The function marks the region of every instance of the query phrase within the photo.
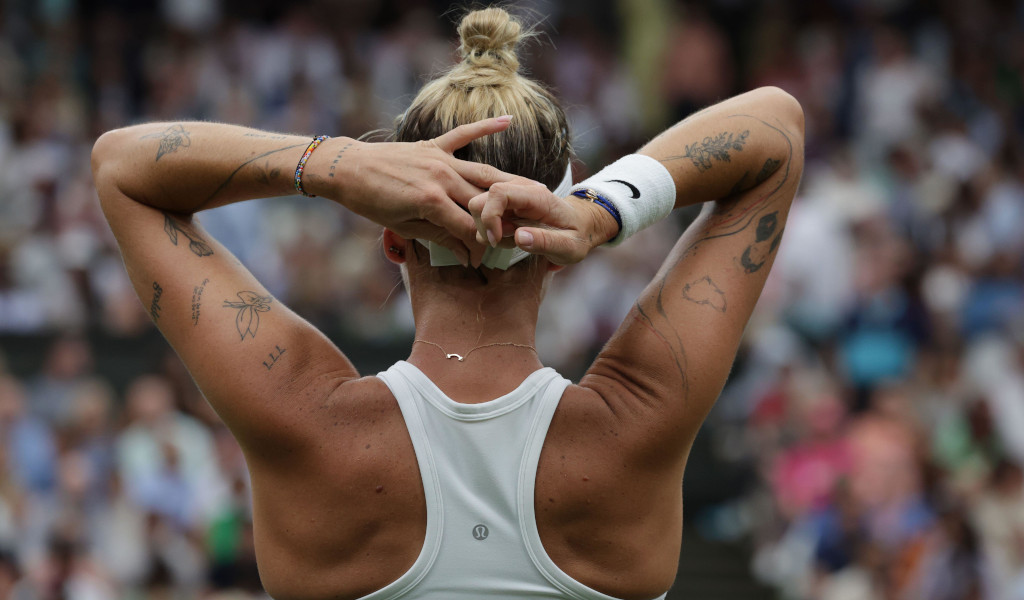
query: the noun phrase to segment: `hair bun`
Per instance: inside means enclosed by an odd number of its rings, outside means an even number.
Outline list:
[[[516,47],[524,35],[520,22],[502,8],[491,7],[487,9],[472,11],[463,18],[458,27],[460,42],[459,51],[464,61],[474,66],[500,66],[494,63],[500,63],[513,72],[518,72],[519,63],[516,53]]]

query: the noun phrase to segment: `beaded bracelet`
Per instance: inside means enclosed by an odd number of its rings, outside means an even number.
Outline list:
[[[306,163],[312,154],[321,143],[331,136],[321,135],[313,139],[304,152],[297,165],[294,175],[294,185],[296,190],[305,197],[317,197],[313,194],[310,194],[305,191],[302,185],[302,175],[304,171]]]
[[[599,205],[611,214],[615,220],[618,226],[618,230],[616,234],[612,239],[613,241],[617,237],[623,226],[621,215],[615,206],[608,200],[592,189],[587,188],[574,191],[572,195]]]

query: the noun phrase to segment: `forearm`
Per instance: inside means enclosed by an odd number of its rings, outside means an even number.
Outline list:
[[[803,114],[799,104],[792,96],[777,88],[761,88],[727,100],[696,113],[658,136],[638,152],[656,159],[668,169],[676,184],[676,208],[716,200],[723,200],[755,187],[789,162],[795,154],[803,151]]]
[[[94,146],[92,157],[94,176],[102,200],[105,188],[112,186],[131,199],[164,211],[187,213],[253,198],[295,194],[293,175],[297,163],[313,137],[271,133],[234,125],[199,122],[152,123],[115,130],[102,135]],[[303,179],[308,192],[317,193],[318,176]],[[352,141],[340,138],[328,141],[334,144]]]

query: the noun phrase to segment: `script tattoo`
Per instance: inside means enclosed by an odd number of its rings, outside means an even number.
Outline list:
[[[685,299],[696,304],[708,306],[717,311],[722,313],[726,312],[727,304],[725,294],[715,283],[709,275],[689,283],[684,286],[682,294]]]
[[[242,302],[236,302],[225,299],[222,306],[238,310],[235,321],[237,331],[240,336],[240,340],[244,340],[247,335],[254,339],[257,332],[260,320],[259,313],[269,311],[273,299],[269,296],[262,296],[252,291],[241,291],[236,294]]]
[[[200,315],[200,312],[202,295],[209,280],[208,278],[204,278],[200,285],[194,287],[191,302],[191,311],[193,326],[197,326]]]
[[[199,235],[192,231],[190,231],[191,227],[181,224],[168,213],[164,212],[165,219],[164,230],[172,243],[177,246],[178,244],[179,233],[189,241],[189,249],[196,255],[200,257],[211,256],[214,252],[210,247]]]
[[[684,158],[690,159],[699,172],[704,172],[713,167],[712,159],[724,162],[731,162],[730,151],[742,151],[750,133],[749,129],[738,133],[724,132],[714,136],[708,136],[699,142],[687,145],[684,155],[672,156],[661,159],[662,162]]]
[[[159,302],[161,298],[163,290],[158,282],[154,281],[152,285],[153,295],[150,306],[150,315],[155,323],[159,320],[161,308]]]
[[[242,134],[242,137],[256,138],[260,139],[281,140],[287,139],[288,136],[279,134],[274,134],[258,132],[251,132]]]
[[[275,345],[275,351],[270,352],[268,355],[268,361],[263,361],[262,363],[268,371],[271,370],[274,365],[281,357],[287,350],[282,348],[278,345]]]
[[[144,135],[139,139],[159,139],[160,143],[158,148],[156,157],[154,162],[158,161],[163,156],[167,154],[175,153],[178,149],[183,147],[188,148],[191,144],[190,133],[180,124],[176,124],[169,127],[162,132]]]

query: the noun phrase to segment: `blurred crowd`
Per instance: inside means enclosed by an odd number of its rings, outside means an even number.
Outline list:
[[[718,460],[748,469],[752,476],[734,498],[698,515],[703,535],[754,542],[753,573],[787,600],[1024,600],[1024,77],[1024,3],[1020,0],[770,0],[534,0],[514,3],[541,20],[542,41],[526,49],[526,67],[563,97],[576,139],[578,180],[699,107],[755,86],[777,85],[799,98],[807,116],[807,169],[776,263],[731,377],[708,426]],[[0,599],[259,598],[245,467],[238,448],[173,357],[122,387],[97,370],[92,340],[145,336],[153,328],[130,286],[90,184],[89,149],[106,129],[151,119],[208,119],[292,132],[356,135],[389,125],[429,76],[454,60],[452,3],[426,0],[47,0],[0,1],[0,336],[57,336],[37,373],[15,375],[0,365]],[[412,317],[396,271],[379,255],[377,227],[318,200],[279,197],[215,209],[200,218],[283,302],[346,345],[412,337]],[[692,214],[683,212],[612,251],[602,251],[556,278],[542,314],[537,346],[545,362],[575,376],[623,318]]]

